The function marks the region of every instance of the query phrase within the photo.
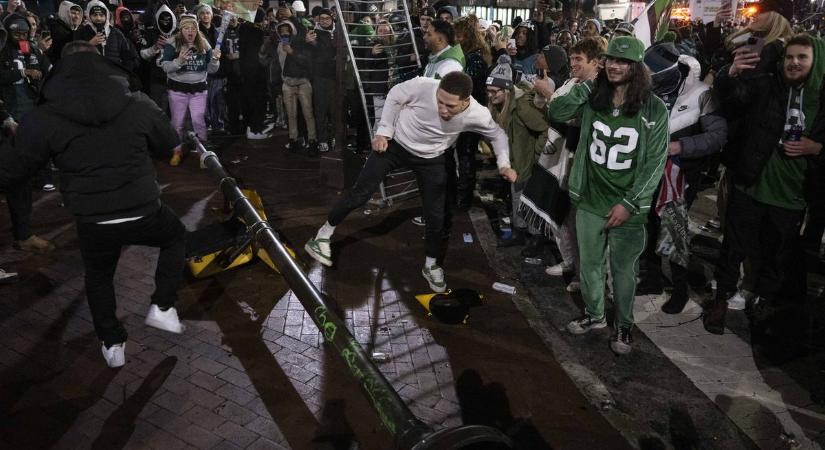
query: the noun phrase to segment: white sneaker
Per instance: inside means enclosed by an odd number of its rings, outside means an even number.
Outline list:
[[[422,270],[422,274],[432,290],[437,293],[442,293],[446,291],[446,284],[444,279],[445,277],[443,269],[436,265],[425,267]]]
[[[42,190],[45,192],[52,192],[56,190],[56,188],[54,184],[49,183],[42,185]]]
[[[579,281],[572,281],[566,286],[566,291],[572,293],[576,292],[580,292],[581,288],[580,283]]]
[[[412,223],[418,226],[425,226],[425,220],[423,216],[417,216],[412,219]]]
[[[332,267],[331,252],[330,239],[320,238],[314,238],[309,240],[305,246],[305,249],[309,255],[319,262],[328,267]]]
[[[3,269],[0,269],[0,284],[4,284],[16,282],[18,278],[18,273],[14,272],[7,272]]]
[[[318,144],[318,151],[321,153],[325,153],[330,151],[330,149],[329,144],[325,142],[322,142]]]
[[[150,307],[145,320],[145,324],[152,327],[173,333],[180,334],[185,330],[185,326],[180,321],[175,307],[170,307],[167,311],[162,311],[158,306],[153,304]]]
[[[248,127],[246,132],[246,136],[248,140],[260,140],[267,139],[271,136],[268,134],[263,132],[259,133],[253,133],[249,127]]]
[[[125,363],[125,348],[126,344],[126,342],[115,344],[110,347],[111,348],[106,348],[105,344],[102,344],[102,352],[103,356],[106,361],[107,365],[111,368],[115,368],[123,366]]]
[[[261,133],[264,134],[270,134],[270,133],[273,129],[275,125],[274,122],[272,122],[265,126]]]
[[[745,310],[747,302],[750,297],[752,297],[752,294],[746,290],[740,289],[734,296],[730,297],[727,301],[727,308],[731,310]]]
[[[574,269],[572,265],[563,261],[555,265],[546,267],[545,272],[547,275],[554,276],[563,276],[564,274],[573,272]]]

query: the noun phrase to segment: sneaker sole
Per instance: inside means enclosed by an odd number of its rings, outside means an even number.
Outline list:
[[[428,283],[429,286],[433,292],[440,293],[444,293],[446,290],[446,283],[445,283],[441,286],[434,284],[424,273],[422,269],[422,275]]]
[[[593,325],[587,328],[582,328],[568,324],[567,329],[571,334],[578,335],[582,335],[587,333],[593,330],[603,329],[607,327],[607,323],[605,321],[604,323],[598,324]]]
[[[617,354],[623,355],[627,354],[631,352],[632,348],[631,346],[623,343],[613,341],[610,343],[610,347],[613,352]]]
[[[166,326],[162,322],[158,322],[150,319],[146,319],[144,323],[148,326],[165,331],[176,334],[181,334],[185,331],[186,327],[182,322],[180,325],[180,329],[171,329]]]
[[[314,251],[308,243],[306,243],[304,248],[308,255],[325,266],[330,267],[333,265],[331,260],[321,255]]]
[[[728,302],[727,305],[727,309],[735,311],[740,311],[745,310],[746,306],[745,302],[741,304]]]

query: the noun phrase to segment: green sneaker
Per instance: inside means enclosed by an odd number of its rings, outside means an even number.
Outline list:
[[[310,239],[304,247],[309,255],[322,264],[328,267],[332,267],[331,254],[330,239],[322,238]]]
[[[432,290],[437,293],[442,293],[446,291],[446,283],[444,279],[445,278],[443,269],[436,265],[425,267],[422,270],[422,274]]]

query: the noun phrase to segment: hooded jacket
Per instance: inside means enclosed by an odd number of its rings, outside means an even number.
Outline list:
[[[80,6],[67,0],[65,0],[59,4],[57,16],[49,16],[46,20],[46,28],[51,31],[52,45],[46,53],[52,63],[56,64],[60,59],[60,55],[65,44],[73,40],[75,29],[73,29],[70,15],[70,11],[73,7],[80,8]]]
[[[0,155],[0,186],[10,186],[34,174],[51,159],[60,171],[60,186],[66,206],[80,222],[97,222],[152,214],[159,206],[159,191],[152,156],[166,158],[179,143],[179,139],[169,120],[151,100],[140,92],[129,92],[128,74],[124,69],[98,54],[86,52],[65,57],[46,79],[38,107],[23,119],[17,132],[14,149],[4,148]]]
[[[289,83],[291,79],[307,79],[311,77],[312,73],[312,50],[302,37],[298,35],[298,30],[292,22],[288,20],[284,20],[279,22],[276,28],[277,29],[283,26],[289,26],[292,36],[290,44],[293,50],[293,54],[286,54],[281,45],[274,46],[275,52],[281,64],[283,77],[285,83]]]
[[[111,14],[104,3],[98,0],[91,0],[86,7],[87,18],[92,7],[98,6],[103,8],[106,12],[106,21],[104,22],[102,31],[106,36],[105,44],[97,47],[101,54],[114,62],[123,65],[127,70],[134,71],[137,69],[139,62],[137,51],[133,45],[123,34],[118,28],[114,28],[110,26]],[[97,35],[98,31],[96,27],[91,23],[87,23],[79,28],[75,34],[75,39],[80,40],[89,41]]]
[[[756,69],[746,71],[736,77],[729,76],[729,66],[723,67],[714,82],[714,89],[724,114],[728,119],[729,133],[722,159],[730,171],[736,184],[749,187],[757,182],[770,157],[776,150],[784,129],[789,93],[789,87],[784,83],[782,63],[783,47],[779,41],[774,41],[763,48],[760,62]],[[804,84],[806,101],[825,104],[821,83],[825,72],[825,43],[820,39],[814,38],[814,65],[808,81]],[[808,114],[807,125],[804,135],[819,143],[825,143],[825,120],[814,120],[815,114]],[[807,158],[825,160],[825,151],[818,157]]]
[[[681,159],[697,159],[719,152],[724,144],[727,136],[727,124],[724,118],[718,114],[718,106],[709,86],[700,79],[701,67],[699,61],[688,55],[680,55],[679,60],[679,65],[688,69],[683,83],[679,90],[678,96],[670,112],[670,125],[671,141],[679,141],[681,145]]]
[[[510,123],[501,126],[506,131],[510,145],[510,165],[518,173],[517,182],[520,186],[524,186],[530,177],[534,163],[538,160],[547,139],[547,134],[550,124],[542,109],[535,106],[533,100],[535,93],[531,83],[523,81],[513,87],[511,93],[512,99],[510,103]]]
[[[316,35],[316,40],[314,45],[310,44],[312,51],[312,56],[315,68],[313,72],[313,76],[327,79],[334,80],[336,76],[336,51],[334,38],[335,34],[335,22],[333,21],[330,29],[325,29],[319,25],[314,28]]]
[[[5,46],[0,51],[0,96],[9,112],[17,116],[24,114],[27,110],[19,110],[24,101],[30,104],[36,99],[41,82],[24,76],[24,69],[34,69],[40,71],[43,77],[47,74],[51,66],[49,59],[34,45],[29,44],[29,53],[25,55],[19,50],[17,41]],[[8,27],[10,22],[21,19],[23,17],[15,13],[7,16],[3,21],[4,29]],[[20,99],[20,95],[26,95],[28,99]]]

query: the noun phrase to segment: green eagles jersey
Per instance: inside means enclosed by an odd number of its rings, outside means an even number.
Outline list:
[[[633,116],[594,111],[588,101],[593,88],[593,81],[587,81],[576,85],[566,93],[553,98],[545,109],[550,120],[562,122],[575,118],[581,119],[581,134],[569,180],[570,195],[577,207],[597,215],[606,216],[614,205],[621,203],[632,214],[629,223],[645,223],[652,203],[652,196],[661,179],[668,152],[669,130],[669,117],[665,104],[652,93],[640,112]]]
[[[626,192],[632,187],[635,179],[635,159],[639,150],[639,132],[635,129],[636,119],[622,115],[614,116],[612,114],[594,111],[594,120],[588,136],[581,135],[582,140],[586,140],[586,150],[587,156],[584,160],[584,173],[588,181],[589,189],[582,194],[578,202],[578,207],[594,214],[606,216],[614,205],[622,201]]]

